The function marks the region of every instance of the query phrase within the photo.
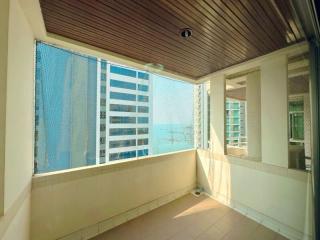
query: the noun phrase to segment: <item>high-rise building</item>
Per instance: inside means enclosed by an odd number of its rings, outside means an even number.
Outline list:
[[[241,147],[246,146],[246,122],[245,118],[246,114],[245,115],[246,109],[246,105],[245,101],[242,101],[234,99],[227,98],[226,105],[226,141],[229,146],[236,146]]]
[[[100,139],[99,148],[100,156],[100,163],[117,160],[135,157],[145,156],[151,154],[151,132],[150,127],[152,124],[151,86],[150,75],[145,72],[131,69],[126,67],[111,64],[102,60],[98,70],[100,73],[100,116]]]

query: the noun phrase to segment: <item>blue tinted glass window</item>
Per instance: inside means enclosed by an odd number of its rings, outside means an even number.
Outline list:
[[[109,135],[111,136],[115,136],[130,135],[135,135],[136,133],[136,129],[134,128],[111,128],[109,131]]]
[[[106,73],[101,73],[101,81],[106,81]]]
[[[106,106],[106,99],[105,98],[101,98],[100,101],[100,106]]]
[[[36,42],[36,63],[35,90],[36,94],[35,104],[37,107],[35,118],[35,154],[34,173],[40,173],[49,172],[88,165],[95,164],[96,158],[96,127],[96,121],[97,111],[96,107],[97,103],[97,72],[98,60],[94,58],[78,54],[39,42]],[[81,104],[79,104],[79,95],[81,95]],[[79,72],[83,74],[73,74]]]
[[[150,122],[148,120],[148,117],[138,117],[138,123],[142,123],[142,124]]]
[[[146,80],[149,80],[149,74],[141,72],[138,72],[138,78]]]
[[[141,156],[147,156],[148,154],[148,149],[144,149],[142,150],[138,150],[138,154],[139,158]]]
[[[123,147],[136,146],[136,140],[134,139],[130,140],[124,140],[110,141],[109,144],[109,148],[118,148]]]
[[[149,101],[149,97],[148,96],[144,96],[140,95],[138,97],[138,101],[141,102],[148,102]]]
[[[101,86],[101,93],[106,94],[106,87],[105,86]]]
[[[101,62],[101,69],[106,70],[107,66],[107,62],[103,60]]]
[[[149,111],[149,107],[145,106],[138,106],[138,112],[143,113],[148,113]]]
[[[136,90],[136,85],[137,84],[128,82],[116,80],[111,79],[110,82],[110,86],[115,87],[127,89]]]
[[[148,132],[148,128],[138,128],[138,134],[148,134],[149,130]]]
[[[148,145],[148,138],[144,139],[138,139],[138,145]]]
[[[123,112],[136,112],[136,106],[128,105],[114,104],[110,104],[110,111]]]
[[[138,84],[138,90],[141,91],[148,92],[149,88],[148,85],[144,85]]]
[[[110,123],[120,124],[131,123],[136,123],[136,117],[128,117],[112,116],[114,117],[110,117]]]
[[[136,151],[127,151],[129,152],[125,152],[115,153],[109,154],[109,160],[111,161],[123,159],[136,157]]]
[[[111,92],[110,93],[110,98],[113,99],[123,100],[132,101],[136,101],[136,95],[132,94],[125,93]]]
[[[136,77],[136,71],[135,71],[121,67],[115,66],[111,66],[110,68],[110,72],[113,73],[126,76],[132,77]]]

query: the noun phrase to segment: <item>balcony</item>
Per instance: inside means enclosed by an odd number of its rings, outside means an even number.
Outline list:
[[[7,240],[139,240],[261,239],[265,240],[298,239],[319,239],[319,137],[318,133],[319,123],[319,46],[316,1],[220,1],[126,0],[122,1],[4,0],[0,6],[0,154],[0,239]]]

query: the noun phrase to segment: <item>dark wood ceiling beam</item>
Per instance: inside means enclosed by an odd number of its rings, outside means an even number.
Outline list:
[[[117,41],[123,44],[130,45],[133,50],[138,48],[143,50],[147,49],[153,53],[161,54],[163,58],[171,58],[191,66],[194,66],[187,58],[185,59],[179,54],[172,56],[172,52],[168,52],[167,48],[161,48],[157,45],[153,45],[153,43],[144,43],[142,38],[135,40],[137,41],[132,41],[128,42],[127,39],[131,36],[123,37],[121,32],[117,34],[117,31],[109,31],[106,33],[96,24],[90,24],[86,21],[84,22],[80,19],[77,18],[77,16],[73,16],[73,12],[64,12],[64,10],[60,8],[61,9],[51,7],[51,13],[50,17],[55,19],[55,21],[58,21],[60,25],[73,24],[74,27],[77,23],[81,23],[83,28],[89,31],[97,37],[101,38],[101,36],[110,36],[104,40],[109,41],[115,37]],[[199,62],[195,67],[205,70],[204,65]],[[46,6],[42,8],[48,10]],[[53,14],[58,15],[56,18]],[[148,47],[151,45],[151,48]]]
[[[302,35],[299,30],[296,24],[295,23],[292,13],[293,9],[289,9],[292,7],[290,6],[289,5],[289,1],[285,1],[273,0],[272,2],[274,3],[273,6],[275,5],[276,9],[277,7],[280,13],[281,12],[285,22],[286,22],[286,26],[290,28],[296,39],[298,39],[302,37]]]
[[[242,58],[245,57],[248,53],[255,51],[251,46],[247,46],[243,41],[239,41],[239,39],[234,38],[230,32],[220,26],[220,24],[216,23],[210,26],[207,20],[203,18],[199,12],[191,8],[185,8],[189,5],[183,5],[183,7],[175,1],[167,0],[159,0],[162,4],[178,14],[189,20],[192,24],[196,25],[196,28],[202,28],[207,30],[207,35],[209,36],[218,37],[220,40],[219,45],[225,50],[229,48],[233,48],[235,53]]]
[[[280,48],[286,44],[283,37],[279,35],[277,29],[274,29],[266,20],[266,16],[262,13],[257,14],[260,15],[257,20],[255,12],[250,12],[250,7],[246,6],[248,4],[237,1],[224,1],[223,4],[235,15],[235,19],[237,16],[243,24],[250,30],[249,36],[252,35],[258,35],[259,37],[260,44],[264,43],[265,44],[269,45],[271,50]],[[266,27],[268,27],[268,31],[264,31]]]
[[[263,8],[269,19],[269,23],[270,21],[279,31],[282,37],[283,36],[284,36],[290,40],[290,42],[295,42],[296,40],[292,32],[288,29],[286,27],[283,23],[282,19],[279,17],[278,13],[276,13],[274,8],[270,2],[268,1],[270,0],[265,0],[263,1],[258,1],[257,3]]]
[[[192,57],[197,56],[207,61],[209,59],[222,57],[224,55],[218,54],[215,52],[211,52],[206,51],[202,48],[197,48],[193,45],[187,45],[187,40],[179,38],[179,32],[177,28],[175,32],[169,32],[166,28],[159,25],[159,22],[153,22],[148,19],[143,14],[143,17],[134,15],[133,12],[130,12],[130,4],[126,4],[124,12],[120,13],[114,12],[118,9],[122,9],[125,7],[120,4],[127,1],[116,2],[118,3],[113,7],[110,7],[106,2],[102,5],[98,2],[95,3],[96,7],[103,10],[104,14],[110,14],[111,12],[118,16],[121,14],[122,20],[126,21],[129,27],[132,22],[136,22],[144,26],[144,28],[139,30],[145,31],[145,37],[149,35],[153,37],[152,41],[156,41],[163,42],[169,46],[173,47],[179,50],[180,48],[182,54],[190,53]],[[136,29],[136,25],[132,25],[130,29],[134,30]],[[152,28],[148,26],[156,26]],[[114,16],[115,19],[117,16]]]
[[[228,22],[228,23],[233,25],[237,27],[242,33],[248,36],[252,36],[258,40],[259,42],[264,41],[267,39],[268,43],[274,48],[277,48],[280,44],[277,42],[264,31],[260,28],[256,29],[254,23],[252,23],[252,19],[248,19],[244,18],[241,12],[237,14],[235,14],[232,4],[230,7],[231,1],[220,1],[218,0],[214,1],[208,0],[204,0],[204,2],[214,9],[214,11],[221,15],[223,15]]]
[[[227,64],[237,59],[240,60],[238,56],[234,55],[227,55],[214,45],[208,46],[206,42],[202,41],[206,36],[199,36],[195,31],[192,38],[186,40],[181,38],[179,34],[180,29],[187,26],[185,24],[181,27],[176,26],[172,23],[166,22],[163,17],[158,16],[157,13],[148,10],[139,4],[139,0],[137,3],[131,0],[129,1],[121,1],[120,3],[124,5],[125,4],[127,8],[133,11],[135,9],[139,11],[143,17],[151,21],[155,25],[160,27],[159,31],[163,32],[163,30],[167,31],[164,34],[179,44],[183,45],[186,49],[192,49],[199,53],[206,55],[210,60],[214,57],[224,57]],[[198,43],[199,41],[203,43],[200,46]]]
[[[68,38],[72,38],[74,40],[88,44],[100,48],[104,48],[105,44],[105,41],[96,38],[89,35],[85,33],[77,32],[73,32],[73,30],[67,27],[62,27],[56,28],[56,26],[53,27],[49,26],[50,30],[56,34],[64,36]],[[183,65],[170,64],[171,68],[165,70],[168,70],[173,72],[178,73],[184,72],[183,76],[185,76],[189,78],[194,78],[194,76],[201,76],[202,70],[200,73],[199,69],[191,67],[185,68],[185,66]],[[122,46],[118,45],[113,44],[115,43],[110,43],[114,50],[113,52],[117,54],[119,54],[126,55],[127,51],[122,49]],[[145,57],[144,55],[140,55],[137,53],[132,55],[132,58],[138,61],[144,62]],[[156,58],[154,59],[158,60],[160,59]],[[209,70],[208,73],[210,73]],[[162,61],[165,62],[167,61]]]
[[[194,79],[252,59],[301,41],[305,38],[289,0],[136,0],[40,0],[45,24],[48,32],[91,45],[145,63],[156,63],[164,65],[165,69]],[[179,36],[179,30],[186,27],[192,28],[193,36],[185,40]]]
[[[223,28],[225,33],[228,33],[238,40],[241,43],[245,46],[244,50],[248,52],[248,50],[253,53],[257,51],[262,52],[266,52],[270,49],[268,49],[268,45],[262,45],[258,43],[254,37],[248,38],[250,37],[242,35],[240,31],[236,27],[225,20],[225,16],[223,17],[215,12],[209,11],[213,9],[209,5],[205,6],[204,7],[205,3],[201,1],[199,1],[203,3],[198,5],[198,1],[186,0],[187,4],[188,3],[191,9],[192,7],[196,13],[197,12],[203,16],[208,20],[209,25],[213,26],[214,22],[218,22],[222,29]],[[180,1],[185,1],[185,0],[177,0]]]
[[[169,12],[151,1],[147,1],[143,5],[140,0],[130,0],[131,3],[135,3],[146,10],[142,12],[139,10],[145,17],[150,15],[150,18],[153,18],[154,20],[159,22],[159,19],[168,23],[162,26],[169,27],[172,25],[172,27],[170,30],[173,34],[177,35],[180,29],[187,27],[189,27],[189,24],[183,21],[180,17]],[[192,38],[187,40],[183,39],[188,45],[188,47],[193,45],[203,50],[208,54],[213,54],[224,58],[223,60],[227,65],[232,61],[242,60],[232,52],[224,51],[220,48],[219,49],[216,41],[207,39],[207,34],[202,31],[200,31],[196,28],[197,29],[193,29],[193,33]],[[148,8],[148,4],[153,4],[151,9]],[[210,59],[212,56],[210,55]]]

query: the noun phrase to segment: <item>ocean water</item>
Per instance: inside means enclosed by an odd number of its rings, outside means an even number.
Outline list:
[[[194,132],[193,125],[183,124],[154,124],[152,128],[152,154],[158,154],[171,152],[189,149],[194,148]]]

